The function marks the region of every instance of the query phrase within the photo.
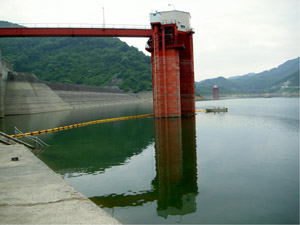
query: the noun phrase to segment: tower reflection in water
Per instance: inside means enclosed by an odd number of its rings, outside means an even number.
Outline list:
[[[196,146],[195,117],[189,117],[185,118],[154,119],[156,159],[156,177],[153,183],[158,195],[157,202],[158,206],[157,209],[159,216],[167,217],[169,215],[183,215],[195,212],[196,210],[196,205],[195,198],[198,192],[197,181]]]
[[[148,202],[157,201],[157,214],[162,217],[166,218],[170,215],[183,215],[192,213],[196,211],[196,203],[195,198],[198,193],[197,180],[196,140],[195,117],[187,117],[185,118],[154,119],[155,144],[156,176],[152,181],[152,189],[131,195],[119,195],[113,194],[105,196],[100,196],[89,198],[94,202],[102,207],[112,208],[117,207],[125,207],[129,206],[133,207],[140,206]]]

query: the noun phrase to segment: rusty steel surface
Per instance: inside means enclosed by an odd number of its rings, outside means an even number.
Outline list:
[[[151,37],[152,33],[150,29],[128,29],[106,28],[0,28],[0,37]]]
[[[195,99],[194,76],[193,40],[193,32],[179,32],[176,26],[170,25],[162,25],[158,23],[151,23],[153,34],[148,43],[147,50],[151,52],[152,56],[152,71],[153,93],[153,108],[154,116],[159,118],[164,117],[179,117],[182,115],[195,115]]]
[[[180,59],[180,82],[181,102],[181,114],[184,115],[190,115],[195,114],[195,95],[194,72],[194,67],[193,44],[193,33],[180,33],[179,35],[179,39],[184,43],[185,49],[181,50],[179,55]]]

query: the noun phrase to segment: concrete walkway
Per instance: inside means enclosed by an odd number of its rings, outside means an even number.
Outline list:
[[[121,224],[117,220],[113,218],[88,199],[68,185],[60,176],[56,174],[49,168],[24,146],[16,144],[7,146],[0,143],[0,224]],[[11,161],[12,157],[18,157],[20,161]]]

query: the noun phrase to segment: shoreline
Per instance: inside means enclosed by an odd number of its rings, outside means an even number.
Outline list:
[[[1,206],[0,218],[1,224],[121,224],[118,220],[114,218],[64,181],[61,177],[52,170],[32,153],[29,149],[19,144],[8,145],[0,144],[0,168],[2,172],[0,174],[0,185],[1,189],[0,198]],[[16,157],[18,160],[11,160]]]
[[[261,94],[240,94],[228,95],[220,96],[218,100],[227,99],[233,99],[250,98],[281,98],[279,97],[286,98],[298,98],[300,97],[300,93],[265,93]],[[200,96],[203,98],[199,101],[202,101],[215,100],[211,97],[213,96]]]

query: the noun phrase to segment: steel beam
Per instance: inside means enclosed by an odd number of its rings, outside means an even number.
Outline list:
[[[0,28],[0,37],[151,37],[152,33],[151,29],[126,29],[104,28]]]

